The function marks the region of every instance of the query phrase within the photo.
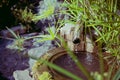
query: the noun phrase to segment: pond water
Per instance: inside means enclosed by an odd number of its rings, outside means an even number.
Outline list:
[[[53,63],[65,69],[78,76],[82,78],[84,79],[82,80],[87,80],[85,76],[77,66],[75,63],[68,54],[65,54],[57,58],[53,61]],[[100,71],[99,62],[100,61],[96,58],[98,57],[93,56],[91,53],[81,52],[76,52],[75,54],[80,62],[81,62],[86,69],[90,72]],[[59,74],[63,76],[63,75],[57,72]],[[71,78],[70,80],[72,80]]]

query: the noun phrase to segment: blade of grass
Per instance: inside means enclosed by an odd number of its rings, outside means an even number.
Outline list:
[[[81,78],[77,76],[66,70],[56,65],[45,60],[40,59],[39,61],[45,62],[43,63],[50,67],[63,74],[73,79],[74,80],[83,80]]]
[[[7,27],[6,27],[13,36],[17,39],[18,39],[18,36],[14,33],[16,32],[14,32],[10,29]]]
[[[107,80],[110,80],[112,73],[113,69],[115,65],[115,63],[113,63],[110,67],[108,71],[108,73]]]
[[[119,80],[120,78],[120,70],[119,68],[112,80]]]

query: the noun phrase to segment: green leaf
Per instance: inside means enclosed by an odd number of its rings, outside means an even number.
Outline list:
[[[55,10],[54,6],[50,5],[47,10],[44,11],[41,15],[37,16],[36,16],[31,20],[35,21],[42,20],[40,19],[46,18],[50,16],[54,13],[54,8]]]
[[[6,27],[11,34],[17,39],[19,38],[15,33],[15,32],[10,29],[7,27]]]
[[[120,68],[116,73],[112,80],[119,80],[120,78]]]
[[[53,80],[51,74],[48,72],[44,72],[37,78],[40,80]]]

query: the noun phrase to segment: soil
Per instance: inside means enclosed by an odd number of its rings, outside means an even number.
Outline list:
[[[24,55],[23,53],[24,51],[21,52],[17,50],[13,50],[6,48],[6,44],[7,45],[12,42],[12,40],[0,39],[0,80],[14,80],[13,76],[13,72],[17,70],[23,70],[27,68],[29,68],[29,63],[28,65],[29,57]]]

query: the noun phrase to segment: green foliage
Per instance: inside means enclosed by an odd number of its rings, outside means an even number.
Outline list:
[[[13,11],[12,12],[18,21],[19,22],[20,22],[24,25],[29,29],[32,28],[30,24],[31,22],[35,22],[35,23],[39,21],[40,20],[45,19],[52,15],[53,15],[55,7],[56,6],[51,4],[53,3],[51,1],[47,1],[48,4],[46,5],[48,6],[44,5],[46,8],[45,10],[41,11],[41,14],[33,14],[33,11],[32,13],[31,8],[30,10],[28,6],[27,6],[24,8],[17,8],[13,9]],[[46,3],[45,0],[44,1],[44,3]],[[27,3],[26,0],[25,2]]]
[[[18,50],[23,50],[23,46],[25,39],[19,36],[19,34],[15,34],[11,29],[7,28],[10,32],[15,38],[14,40],[15,42],[14,41],[14,46],[17,47]]]
[[[41,80],[53,80],[51,74],[48,72],[43,72],[39,77],[38,79]]]
[[[8,28],[7,28],[12,35],[13,35],[15,39],[14,38],[15,44],[18,48],[18,49],[22,50],[23,48],[24,41],[27,40],[31,39],[38,38],[37,41],[38,42],[51,41],[56,39],[57,37],[57,33],[58,35],[59,28],[57,28],[57,29],[53,27],[49,27],[48,29],[47,27],[48,34],[44,35],[39,35],[31,37],[27,37],[27,38],[20,37],[20,35],[15,33],[15,32]],[[60,47],[60,45],[56,40],[56,42]]]
[[[49,1],[43,0],[45,4],[46,3],[48,4],[44,5],[46,8],[46,9],[42,11],[42,14],[38,15],[35,16],[32,20],[36,22],[36,21],[47,18],[52,15],[54,14],[55,6],[52,2],[53,0]],[[55,1],[57,0],[54,0]]]
[[[118,60],[120,60],[119,58],[120,54],[120,38],[119,40],[120,34],[119,35],[120,31],[120,17],[117,13],[117,0],[71,0],[69,1],[65,0],[65,3],[64,1],[63,6],[67,8],[67,10],[61,11],[63,13],[69,16],[70,17],[69,22],[73,22],[80,25],[79,26],[79,27],[84,26],[86,30],[86,28],[92,28],[97,32],[98,36],[96,42],[104,43],[106,44],[106,48],[110,53],[111,54],[116,57],[117,57]]]
[[[120,78],[120,68],[116,73],[112,80],[119,80]]]
[[[38,40],[38,42],[42,42],[50,40],[54,40],[55,39],[57,35],[57,30],[55,33],[55,28],[53,27],[48,27],[50,28],[47,28],[48,33],[49,34],[43,35],[38,36],[42,38]]]
[[[41,15],[37,15],[32,13],[31,10],[26,7],[24,10],[20,9],[15,9],[14,12],[13,12],[17,19],[24,23],[31,23],[32,21],[36,22],[44,18],[46,18],[53,14],[54,12],[54,6],[50,5],[46,11],[45,9]]]
[[[66,50],[75,63],[80,69],[83,73],[83,74],[87,75],[86,76],[89,80],[93,80],[90,74],[89,73],[81,63],[80,61],[79,63],[79,60],[77,58],[69,48],[67,47],[65,42],[63,38],[56,34],[57,35],[53,34],[52,34],[54,31],[51,33],[51,31],[49,28],[48,31],[51,35],[48,36],[52,36],[51,37],[54,35],[55,36],[51,39],[52,38],[49,39],[47,34],[47,36],[45,35],[43,35],[43,37],[40,35],[39,38],[40,36],[44,39],[41,40],[44,41],[49,40],[54,40],[56,38],[60,40],[63,46]],[[73,78],[75,80],[82,80],[82,79],[73,74],[66,70],[52,63],[48,62],[48,60],[45,60],[47,59],[43,57],[37,60],[39,61],[37,62],[42,63],[60,72],[61,73],[62,73],[67,76]],[[56,32],[57,32],[57,31],[56,30]]]
[[[23,23],[31,23],[33,18],[35,17],[35,14],[32,13],[31,10],[26,7],[24,10],[20,9],[15,9],[13,12],[13,13],[16,17],[17,19]]]
[[[36,22],[37,21],[48,17],[54,13],[54,7],[53,6],[49,6],[49,8],[48,9],[44,11],[42,15],[35,16],[32,20]]]
[[[64,10],[60,12],[67,15],[71,18],[68,20],[67,21],[78,24],[80,29],[81,29],[81,26],[83,26],[86,28],[84,29],[89,28],[93,28],[98,34],[98,36],[96,42],[100,43],[97,45],[100,45],[104,43],[106,44],[106,48],[108,52],[109,50],[109,54],[112,54],[111,58],[112,57],[117,57],[115,58],[117,63],[120,64],[119,61],[120,63],[120,38],[119,40],[120,34],[119,35],[120,31],[120,17],[117,13],[117,0],[86,0],[65,0],[63,4],[63,6],[67,8],[67,10]],[[103,78],[103,61],[102,62],[103,58],[101,54],[100,55],[100,64],[102,73],[99,75],[102,77],[98,79],[100,80],[104,79]],[[98,47],[101,48],[102,48],[102,46]],[[66,22],[66,21],[67,20],[63,21]]]
[[[60,12],[67,15],[71,18],[68,20],[67,21],[75,23],[79,25],[79,27],[80,29],[82,25],[83,26],[86,28],[93,28],[98,34],[98,36],[96,42],[98,42],[100,46],[99,48],[101,48],[102,43],[105,43],[106,45],[106,49],[111,53],[108,53],[113,55],[110,57],[115,57],[115,63],[119,63],[120,61],[120,33],[120,17],[117,13],[117,0],[68,0],[70,1],[65,0],[62,6],[67,8],[67,10],[64,10]],[[105,79],[103,78],[108,76],[104,76],[104,72],[101,71],[101,73],[93,73],[91,76],[87,71],[81,64],[78,60],[76,56],[68,49],[64,40],[65,39],[63,39],[57,35],[59,30],[59,27],[58,29],[54,29],[50,27],[49,29],[48,27],[48,34],[46,35],[40,35],[28,38],[26,39],[35,38],[40,38],[39,42],[43,41],[52,40],[56,39],[56,38],[60,40],[66,50],[69,54],[73,60],[81,70],[86,76],[89,80],[103,80]],[[58,71],[74,79],[75,80],[82,80],[82,79],[71,73],[47,61],[44,61],[45,64],[52,68],[53,68]],[[51,4],[47,10],[48,11],[44,11],[42,15],[38,16],[33,16],[35,17],[29,18],[32,19],[34,21],[39,20],[45,18],[46,18],[54,13],[54,8]],[[52,77],[50,75],[45,73],[44,75],[41,75],[39,79],[43,79],[47,77],[48,79]],[[108,74],[109,80],[111,78],[112,70],[117,65],[113,65],[109,73],[109,71],[108,70]],[[102,70],[103,69],[103,57],[100,53],[100,64],[101,68]],[[120,74],[119,70],[114,77],[113,80],[118,80],[120,77],[119,72]],[[23,19],[26,18],[27,11],[23,11]],[[20,40],[20,37],[18,37],[11,31],[10,31],[16,38]],[[62,26],[66,21],[66,19],[63,23],[62,21]],[[23,40],[19,41],[22,42],[23,42]],[[40,61],[42,61],[41,58]],[[31,13],[30,15],[32,15]]]
[[[107,0],[106,1],[104,0],[98,1],[100,0],[70,0],[69,2],[66,0],[65,1],[62,6],[66,7],[67,9],[68,10],[64,10],[60,12],[67,15],[71,18],[68,20],[67,21],[72,22],[78,24],[79,24],[79,28],[81,28],[81,26],[85,26],[83,27],[87,28],[91,27],[99,34],[96,41],[97,42],[101,43],[98,45],[102,45],[100,44],[104,43],[106,44],[106,49],[114,56],[115,56],[119,63],[120,45],[119,47],[120,39],[119,41],[120,25],[120,17],[117,13],[117,5],[116,7],[117,0],[114,1],[112,0],[111,1]],[[82,63],[79,63],[77,59],[67,47],[65,41],[64,43],[64,39],[61,38],[57,35],[58,31],[55,33],[56,32],[51,29],[48,29],[48,31],[49,35],[42,35],[39,37],[43,38],[39,41],[54,40],[56,38],[60,40],[62,43],[64,47],[68,52],[77,65],[81,70],[87,77],[89,80],[93,80],[94,77],[95,80],[101,80],[105,79],[103,78],[108,76],[105,76],[104,77],[104,72],[99,73],[101,74],[95,73],[92,75],[93,79],[92,77],[91,79],[91,75],[87,72],[81,64]],[[70,74],[66,76],[68,76],[76,80],[78,80],[82,78],[75,77],[74,74],[69,73],[57,66],[48,62],[45,62],[45,64],[64,74],[68,73]],[[104,57],[101,57],[102,55],[100,54],[101,70],[102,69],[103,69],[103,63],[102,58]],[[64,22],[66,22],[66,19],[62,24],[62,26]],[[113,70],[110,70],[110,74],[112,71]],[[40,16],[39,19],[42,19]],[[113,75],[107,74],[111,76]],[[100,47],[101,49],[101,46]],[[71,77],[72,76],[74,77]]]
[[[93,76],[94,80],[104,80],[101,74],[97,72],[95,72],[93,73],[92,71],[91,75]],[[103,74],[104,78],[105,77],[109,75],[106,73]]]

